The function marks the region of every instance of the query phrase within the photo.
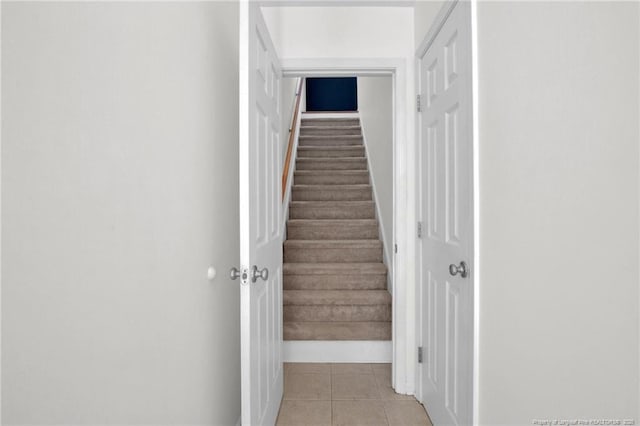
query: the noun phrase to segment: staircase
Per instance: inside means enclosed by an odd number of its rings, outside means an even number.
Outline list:
[[[382,257],[382,243],[380,239],[359,118],[302,118],[287,227],[287,239],[284,244],[284,296],[284,340],[391,340],[391,296],[387,290],[387,270]]]

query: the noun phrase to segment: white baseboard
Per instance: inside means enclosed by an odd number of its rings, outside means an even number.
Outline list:
[[[284,362],[302,362],[343,363],[392,363],[392,341],[283,341],[283,356]]]

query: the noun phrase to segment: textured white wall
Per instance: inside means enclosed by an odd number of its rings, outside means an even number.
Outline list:
[[[430,29],[435,18],[445,2],[440,0],[417,0],[414,7],[414,26],[415,46],[418,47]]]
[[[350,57],[391,57],[395,58],[413,56],[413,10],[409,7],[264,7],[263,14],[279,56],[283,58],[325,57],[331,58]]]
[[[385,77],[358,77],[358,108],[366,138],[366,147],[371,167],[370,173],[375,181],[378,208],[381,214],[380,220],[384,226],[385,249],[388,261],[392,261],[391,250],[388,246],[393,244],[393,113],[393,94],[392,79],[389,75]]]
[[[234,3],[2,3],[2,228],[2,424],[235,424],[240,412],[239,327],[239,285],[226,279],[228,268],[239,263],[238,228],[238,9]],[[205,272],[211,263],[219,270],[217,279],[208,283]]]
[[[478,5],[480,173],[480,391],[479,417],[482,424],[531,424],[532,419],[638,419],[638,218],[639,16],[637,3],[585,2],[548,3],[530,2],[482,2]]]

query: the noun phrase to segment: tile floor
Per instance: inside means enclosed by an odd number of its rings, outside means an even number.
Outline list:
[[[284,367],[284,395],[277,421],[277,426],[343,425],[432,426],[423,406],[416,401],[414,397],[396,394],[391,387],[391,364],[346,364],[286,363]]]

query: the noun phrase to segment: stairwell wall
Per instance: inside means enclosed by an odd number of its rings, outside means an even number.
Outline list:
[[[2,424],[129,425],[142,424],[235,425],[240,413],[239,286],[226,278],[229,267],[239,264],[238,179],[238,6],[236,2],[140,3],[84,2],[2,2]],[[213,282],[207,280],[207,266],[214,265],[219,275]]]
[[[369,77],[358,77],[358,106],[361,122],[366,140],[366,151],[371,168],[369,172],[373,183],[376,205],[383,234],[385,256],[389,267],[392,268],[392,247],[388,246],[393,244],[393,135],[393,95],[392,78],[389,76]]]

